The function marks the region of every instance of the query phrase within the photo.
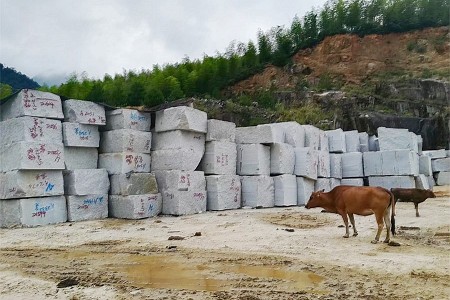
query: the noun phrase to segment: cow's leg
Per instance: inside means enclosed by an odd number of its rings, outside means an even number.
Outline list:
[[[421,216],[419,214],[418,207],[418,203],[414,203],[416,212],[416,217],[417,217]]]
[[[345,226],[346,230],[346,234],[342,237],[347,238],[349,237],[349,229],[348,220],[346,212],[338,211],[338,212],[341,216],[343,219]]]
[[[385,210],[384,215],[384,221],[387,231],[386,237],[384,241],[385,243],[389,243],[390,239],[391,219],[390,221],[390,206]]]
[[[377,233],[375,239],[371,242],[375,244],[379,241],[379,240],[383,227],[383,213],[377,212],[375,212],[376,220],[376,221],[378,225]]]
[[[348,216],[353,227],[353,236],[357,236],[358,234],[355,224],[354,215],[349,213]]]

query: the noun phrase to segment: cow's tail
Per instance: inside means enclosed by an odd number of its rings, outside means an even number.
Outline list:
[[[391,206],[391,229],[392,235],[394,235],[396,234],[395,229],[395,205],[396,203],[395,198],[393,194],[389,189],[388,191],[389,193],[391,198],[390,202]]]

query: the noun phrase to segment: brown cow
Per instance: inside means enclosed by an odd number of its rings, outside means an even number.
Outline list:
[[[383,218],[387,230],[386,239],[383,241],[387,243],[390,241],[390,229],[395,235],[395,203],[393,194],[389,190],[379,187],[371,187],[349,186],[338,186],[329,192],[317,191],[319,192],[313,192],[308,202],[305,207],[308,209],[317,207],[321,207],[330,212],[337,213],[342,216],[346,229],[346,233],[343,238],[349,238],[348,216],[353,227],[354,236],[358,235],[355,225],[354,218],[354,214],[365,216],[375,214],[378,227],[376,236],[372,243],[377,243],[380,237],[383,227]],[[391,216],[389,216],[389,208],[391,208]]]
[[[434,198],[436,197],[432,190],[419,189],[413,188],[391,188],[391,192],[392,192],[395,198],[396,203],[399,199],[401,203],[402,202],[413,202],[416,210],[416,217],[419,217],[418,204],[423,202],[428,198]]]

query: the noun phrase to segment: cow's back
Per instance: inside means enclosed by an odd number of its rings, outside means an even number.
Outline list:
[[[352,213],[365,215],[370,214],[375,210],[382,208],[385,209],[389,206],[391,198],[390,192],[384,188],[378,187],[343,186],[339,186],[332,190],[336,205],[336,207],[344,208],[347,212]]]
[[[426,190],[411,188],[392,188],[391,191],[393,193],[396,200],[409,201],[418,202],[422,202],[428,198],[430,196],[428,191]]]

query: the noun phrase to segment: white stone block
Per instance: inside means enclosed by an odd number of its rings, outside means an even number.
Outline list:
[[[312,149],[308,147],[303,148],[294,148],[295,156],[295,160],[294,175],[306,177],[312,179],[317,179],[318,163],[318,151]]]
[[[274,206],[292,206],[297,205],[297,183],[296,176],[291,174],[286,174],[282,175],[273,177],[274,183],[274,191],[275,195]]]
[[[321,130],[320,129],[319,142],[319,150],[329,152],[329,147],[328,136],[326,132]]]
[[[330,177],[340,179],[342,179],[342,161],[341,154],[334,154],[332,153],[329,155],[330,159]]]
[[[210,142],[206,142],[205,149],[205,153],[200,164],[201,168],[206,174],[227,175],[232,175],[236,174],[236,165],[237,151],[236,144],[231,142],[225,141],[212,141]]]
[[[260,125],[247,127],[236,127],[236,143],[241,144],[265,144],[280,143],[284,143],[285,137],[284,128],[280,126],[276,126],[275,124],[264,124]]]
[[[226,141],[234,143],[235,141],[236,126],[235,123],[220,120],[212,119],[208,119],[207,122],[207,126],[206,141]]]
[[[387,189],[396,188],[415,188],[415,181],[414,176],[368,176],[369,186],[378,186],[383,187]]]
[[[218,210],[237,209],[241,207],[241,186],[240,177],[237,175],[212,175],[210,176],[206,176],[207,198],[207,210],[212,211]]]
[[[346,152],[346,142],[345,135],[343,130],[339,128],[340,129],[330,130],[326,131],[327,137],[328,137],[329,151],[331,153],[342,153]]]
[[[66,200],[64,196],[54,196],[50,197],[30,198],[12,200],[0,200],[0,227],[7,227],[19,225],[26,227],[33,227],[43,225],[54,224],[68,221],[67,220],[67,215]]]
[[[378,134],[379,147],[380,151],[397,150],[408,150],[413,151],[417,153],[418,152],[418,148],[416,135],[408,131],[408,129],[392,128],[379,127],[377,130]]]
[[[270,175],[270,146],[265,146],[261,144],[237,144],[237,156],[236,173],[239,175]]]
[[[333,178],[329,178],[330,182],[330,189],[332,190],[336,187],[341,185],[341,179]]]
[[[300,206],[304,206],[308,201],[311,195],[314,190],[315,184],[315,180],[303,177],[297,177],[297,205]]]
[[[360,151],[363,152],[368,152],[369,150],[369,135],[365,132],[362,132],[358,133],[359,137],[360,147]]]
[[[98,159],[98,167],[102,169],[106,169],[109,175],[116,174],[124,174],[130,172],[143,173],[150,173],[150,168],[151,158],[149,154],[128,152],[124,152],[122,153],[107,153],[99,154]]]
[[[20,92],[14,95],[1,105],[0,114],[0,120],[4,121],[8,119],[24,116],[43,117],[43,118],[60,119],[64,118],[60,96],[47,92],[43,92],[35,90],[23,89]]]
[[[363,177],[364,175],[363,162],[363,153],[359,152],[349,152],[347,153],[343,153],[341,157],[342,161],[342,177],[345,178]]]
[[[420,155],[419,158],[419,173],[427,176],[431,176],[432,174],[432,168],[431,161],[431,157],[424,155]]]
[[[110,182],[110,195],[121,195],[126,196],[130,195],[153,194],[158,194],[158,188],[155,175],[151,173],[131,173],[129,174],[117,174],[109,176]]]
[[[305,147],[305,130],[303,126],[296,122],[292,121],[293,122],[286,122],[278,123],[276,124],[280,124],[280,126],[284,128],[285,136],[285,143],[289,144],[295,148],[298,147]]]
[[[162,211],[163,200],[161,194],[158,193],[156,194],[128,195],[129,196],[115,195],[110,195],[109,202],[109,216],[114,218],[129,219],[140,219],[152,217],[159,215]]]
[[[155,132],[159,132],[175,130],[183,130],[203,133],[207,133],[207,116],[206,112],[195,109],[190,107],[184,106],[180,106],[176,107],[173,107],[163,110],[156,112],[155,125]]]
[[[255,208],[260,207],[274,207],[275,196],[274,191],[274,181],[272,177],[265,175],[258,176],[241,176],[242,194],[242,206]]]
[[[178,130],[174,130],[172,131],[158,132],[154,132],[152,138],[152,150],[157,150],[180,149],[191,149],[199,153],[203,154],[205,147],[205,134],[201,133],[188,131]]]
[[[434,159],[431,161],[432,169],[433,172],[449,172],[450,170],[450,157],[445,157],[447,158]]]
[[[110,111],[106,111],[106,125],[100,129],[105,130],[130,129],[142,131],[150,131],[151,121],[150,113],[141,112],[133,109],[118,109]]]
[[[332,190],[331,185],[330,178],[319,178],[315,181],[314,190],[315,191],[319,191],[324,190],[324,192],[328,192]]]
[[[446,150],[444,149],[440,149],[438,150],[433,150],[423,151],[422,154],[428,156],[432,159],[444,158],[448,155],[446,155]]]
[[[0,122],[0,146],[2,146],[16,142],[26,141],[29,142],[43,142],[62,143],[62,128],[61,121],[57,120],[25,116],[23,117],[15,118]]]
[[[302,125],[305,131],[305,147],[308,147],[314,150],[318,150],[319,149],[320,141],[320,129],[315,127],[311,125]]]
[[[428,183],[431,189],[432,188],[436,185],[436,183],[433,176],[431,175],[429,176],[425,176],[427,177]]]
[[[445,185],[450,185],[450,172],[442,171],[444,172],[438,172],[436,176],[436,185],[440,186]]]
[[[295,165],[295,155],[294,148],[292,145],[285,143],[275,143],[270,145],[270,174],[276,175],[283,174],[293,174]]]
[[[317,175],[318,177],[327,178],[331,177],[331,172],[330,168],[331,164],[330,160],[330,156],[329,152],[324,151],[320,150],[321,151],[317,151],[318,155],[318,168]]]
[[[0,199],[26,198],[33,197],[55,196],[64,194],[63,176],[62,171],[54,170],[43,170],[39,171],[31,170],[14,170],[4,173],[0,173]]]
[[[65,169],[69,170],[80,169],[93,169],[97,168],[98,160],[98,152],[97,148],[77,147],[64,147]]]
[[[191,171],[196,170],[200,163],[203,156],[203,152],[196,151],[192,149],[169,149],[165,150],[156,150],[151,152],[152,170],[178,170]]]
[[[379,142],[378,138],[374,135],[370,136],[369,137],[369,151],[378,151],[380,150],[379,146]]]
[[[14,170],[34,169],[38,170],[47,169],[64,169],[64,148],[62,144],[51,143],[47,142],[17,142],[1,147],[0,148],[0,172],[4,172]]]
[[[389,151],[369,152],[364,153],[364,174],[367,176],[396,175],[412,175],[417,176],[419,173],[419,157],[415,152],[407,150],[393,150]]]
[[[419,174],[419,176],[416,176],[415,179],[415,187],[421,189],[430,189],[429,180],[428,182],[427,176],[423,175],[424,174]]]
[[[173,215],[177,216],[184,215],[190,215],[205,212],[207,207],[207,194],[206,190],[191,190],[187,191],[173,190],[164,190],[162,193],[163,201],[162,214],[167,215]]]
[[[62,102],[63,109],[64,115],[64,120],[67,122],[94,125],[106,125],[105,108],[99,104],[89,101],[73,99],[69,99]]]
[[[204,172],[200,171],[188,171],[172,170],[167,171],[154,171],[157,182],[160,191],[168,190],[187,191],[191,191],[206,190],[206,183],[205,179]]]
[[[64,190],[66,195],[76,195],[80,196],[85,195],[97,195],[108,194],[110,186],[108,175],[106,169],[78,169],[76,170],[68,170],[64,171]]]
[[[341,180],[341,185],[356,186],[364,186],[364,182],[363,178],[346,178]]]
[[[360,152],[360,147],[359,134],[357,130],[353,130],[351,131],[344,131],[345,137],[346,148],[346,152]]]
[[[99,147],[100,138],[100,134],[98,130],[98,126],[94,125],[89,125],[76,123],[62,122],[63,130],[63,142],[66,147],[92,147],[94,148]]]
[[[151,152],[152,134],[151,132],[142,131],[129,129],[120,129],[116,130],[106,131],[101,133],[100,148],[100,153],[109,153],[128,152],[145,153],[149,154]]]
[[[67,213],[68,221],[73,222],[91,220],[103,219],[108,217],[108,194],[94,194],[90,195],[66,195],[67,205]]]

